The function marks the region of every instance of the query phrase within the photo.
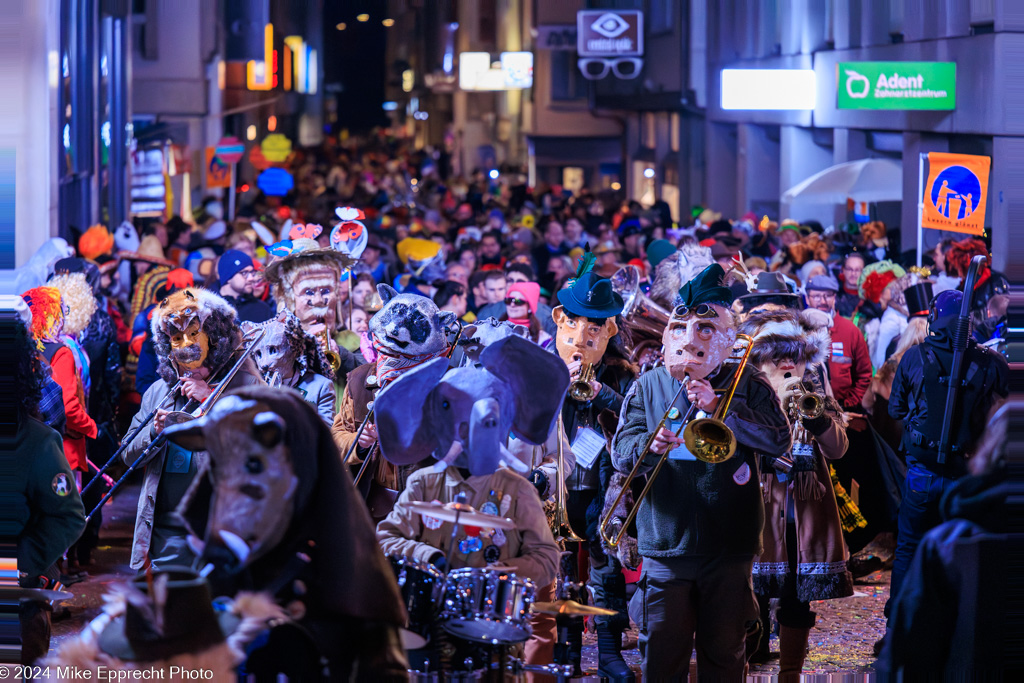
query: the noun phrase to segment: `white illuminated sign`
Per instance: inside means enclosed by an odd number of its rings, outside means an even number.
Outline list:
[[[466,91],[499,91],[525,89],[532,86],[533,66],[533,54],[529,52],[502,52],[498,62],[492,63],[491,54],[484,52],[464,52],[459,55],[459,88]]]
[[[813,70],[796,69],[723,69],[721,73],[721,109],[726,110],[813,110],[815,106],[816,92],[815,74]]]

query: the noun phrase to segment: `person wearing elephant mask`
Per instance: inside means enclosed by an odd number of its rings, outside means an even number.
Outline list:
[[[605,445],[608,435],[600,424],[615,424],[625,394],[635,377],[635,370],[620,350],[618,317],[623,307],[623,300],[612,288],[611,281],[587,270],[585,255],[573,284],[557,293],[558,305],[551,314],[557,326],[555,349],[566,365],[575,383],[586,368],[593,369],[589,380],[590,396],[567,397],[562,412],[564,431],[572,446],[576,465],[567,483],[568,491],[567,506],[570,524],[577,534],[586,537],[590,568],[589,585],[596,605],[618,611],[615,617],[597,617],[600,674],[616,681],[631,681],[635,678],[620,654],[622,633],[629,625],[626,609],[626,587],[619,558],[604,549],[597,528],[613,472],[610,455]]]
[[[538,587],[549,585],[555,578],[560,555],[535,487],[521,475],[529,469],[505,448],[509,434],[533,444],[542,443],[552,431],[569,382],[567,369],[556,357],[515,334],[487,346],[480,355],[481,367],[465,367],[448,370],[446,358],[433,359],[401,376],[379,394],[375,406],[381,452],[392,463],[401,467],[433,456],[439,464],[413,472],[390,514],[377,525],[377,539],[386,555],[407,557],[445,569],[499,565],[521,578],[531,578]],[[408,506],[416,501],[452,503],[463,497],[476,510],[517,520],[515,529],[479,529],[459,525],[452,544],[452,524],[419,515]],[[410,651],[410,661],[437,660],[436,652]]]
[[[668,452],[667,459],[639,508],[636,520],[643,574],[629,611],[640,628],[639,642],[644,680],[673,680],[686,677],[695,643],[700,676],[713,680],[740,680],[745,666],[745,637],[757,627],[758,611],[751,584],[752,561],[760,551],[765,506],[759,484],[757,453],[778,457],[790,450],[790,427],[773,388],[761,372],[748,363],[739,379],[724,422],[736,440],[734,456],[713,464],[696,458],[675,433],[683,428],[679,418],[660,423],[671,407],[686,415],[692,404],[708,415],[714,412],[722,394],[735,384],[736,364],[727,363],[737,337],[731,306],[735,295],[721,283],[725,274],[720,264],[712,264],[682,287],[663,336],[665,365],[644,373],[629,391],[612,445],[614,465],[619,472],[630,472],[642,457],[638,473],[645,474]],[[679,384],[688,378],[685,393]]]

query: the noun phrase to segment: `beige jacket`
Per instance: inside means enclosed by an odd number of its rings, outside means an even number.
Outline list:
[[[499,514],[517,521],[517,528],[497,532],[490,538],[485,537],[487,530],[481,532],[482,549],[468,554],[459,551],[458,542],[466,538],[465,530],[460,526],[452,556],[448,558],[449,568],[486,567],[485,552],[489,545],[499,545],[498,564],[505,565],[518,575],[530,578],[539,586],[547,585],[555,579],[560,552],[554,541],[537,492],[529,481],[508,469],[501,469],[490,475],[464,478],[454,466],[439,473],[428,467],[413,473],[390,514],[377,525],[377,538],[385,554],[409,557],[428,563],[436,553],[446,554],[452,530],[452,523],[444,522],[436,530],[426,526],[422,517],[409,509],[408,504],[415,501],[439,501],[445,504],[454,501],[458,493],[465,493],[467,502],[479,511],[487,502],[499,500]]]
[[[557,425],[549,434],[545,443],[538,445],[530,444],[511,436],[508,441],[508,450],[522,462],[532,469],[539,468],[547,478],[548,482],[547,488],[543,495],[544,500],[554,496],[556,490],[554,487],[557,477],[558,441],[556,435],[558,430]],[[563,480],[567,480],[574,470],[576,461],[568,440],[563,433],[562,438]]]

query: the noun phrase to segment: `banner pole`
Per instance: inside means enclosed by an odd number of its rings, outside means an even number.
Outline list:
[[[919,269],[922,265],[923,251],[923,220],[924,198],[923,194],[924,190],[924,162],[928,153],[919,153],[919,180],[917,197],[918,201],[917,222],[917,239],[916,264]]]

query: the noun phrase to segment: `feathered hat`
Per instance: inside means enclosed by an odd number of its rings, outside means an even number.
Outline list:
[[[751,315],[740,325],[739,333],[752,336],[753,341],[750,353],[750,360],[754,365],[759,366],[771,361],[787,359],[814,364],[821,363],[828,359],[831,348],[831,340],[827,328],[817,327],[794,311],[786,310],[775,310]]]

